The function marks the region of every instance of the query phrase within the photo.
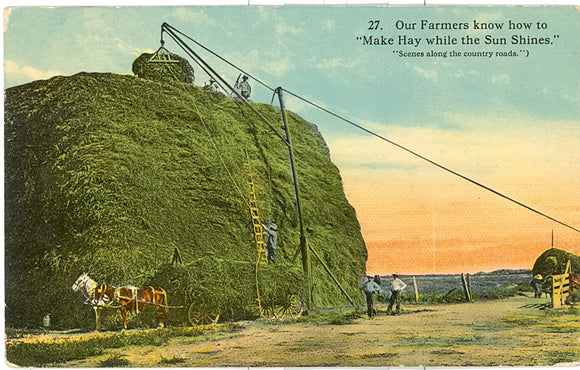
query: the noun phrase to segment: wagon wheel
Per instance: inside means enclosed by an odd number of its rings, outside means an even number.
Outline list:
[[[294,294],[287,297],[285,302],[277,307],[276,308],[276,312],[275,316],[279,318],[289,317],[296,318],[300,316],[303,312],[303,308],[302,304],[298,298]]]
[[[267,307],[260,307],[260,315],[261,317],[270,318],[275,318],[276,316],[276,311],[274,307],[270,306],[265,306]]]
[[[219,319],[220,313],[210,312],[201,309],[193,303],[188,307],[188,319],[191,325],[215,325]]]

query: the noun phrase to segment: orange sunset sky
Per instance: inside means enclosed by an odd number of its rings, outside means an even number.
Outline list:
[[[411,274],[478,272],[507,268],[513,269],[532,268],[535,259],[547,248],[551,247],[553,230],[554,246],[580,255],[580,233],[572,230],[436,167],[375,138],[341,139],[331,145],[338,162],[343,164],[342,172],[347,196],[357,212],[369,254],[367,268],[369,274],[385,274],[395,272]],[[576,121],[549,122],[520,116],[486,117],[465,116],[452,118],[463,122],[461,130],[418,129],[399,127],[384,130],[386,135],[399,137],[403,141],[412,139],[418,151],[455,169],[461,169],[462,174],[577,229],[580,224],[580,165]],[[384,165],[361,169],[361,164],[369,158]],[[528,141],[518,140],[523,133],[527,133]],[[506,133],[505,124],[510,126]]]

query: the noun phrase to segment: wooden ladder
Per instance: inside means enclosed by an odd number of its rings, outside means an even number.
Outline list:
[[[250,202],[249,202],[255,240],[257,247],[258,254],[259,260],[264,261],[266,260],[266,248],[265,244],[264,237],[265,232],[263,228],[259,212],[258,204],[256,194],[256,189],[251,170],[251,169],[248,163],[249,182],[250,188]]]

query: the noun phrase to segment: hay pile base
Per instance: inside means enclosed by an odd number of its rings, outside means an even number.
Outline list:
[[[50,311],[54,328],[94,327],[92,311],[81,295],[71,291],[71,283],[83,269],[99,282],[144,285],[158,277],[168,284],[170,305],[189,298],[204,306],[219,306],[225,319],[257,316],[255,266],[257,252],[249,206],[248,172],[251,167],[262,218],[272,218],[279,227],[277,259],[268,279],[268,266],[258,274],[265,300],[277,300],[276,293],[299,292],[304,284],[295,275],[302,270],[300,256],[295,258],[300,236],[286,146],[265,126],[228,97],[212,94],[190,84],[161,82],[125,75],[82,73],[68,77],[56,77],[7,89],[5,103],[5,181],[6,325],[37,327],[46,313]],[[365,269],[367,253],[354,210],[345,197],[339,172],[331,162],[322,138],[299,116],[288,114],[300,182],[307,242],[316,249],[353,299],[362,304],[358,282]],[[349,304],[320,264],[313,260],[313,304],[319,307]],[[279,112],[269,105],[253,104],[270,122],[280,122]],[[180,252],[184,266],[169,266],[176,247]]]

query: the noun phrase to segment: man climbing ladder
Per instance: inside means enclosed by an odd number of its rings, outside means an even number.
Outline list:
[[[274,262],[276,257],[277,239],[277,226],[270,218],[267,224],[261,224],[266,233],[266,244],[267,258],[268,262]]]

